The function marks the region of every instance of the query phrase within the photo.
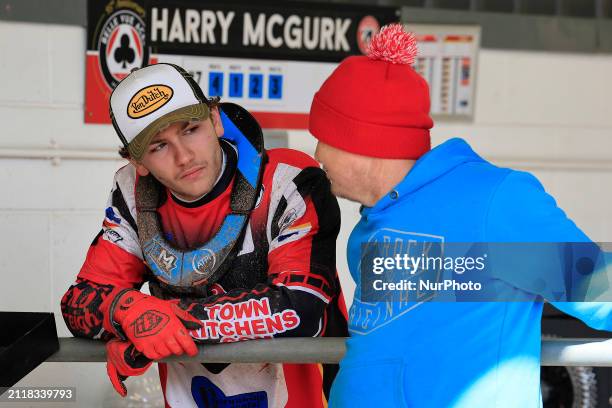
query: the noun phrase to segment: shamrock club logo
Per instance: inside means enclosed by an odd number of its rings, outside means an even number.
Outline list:
[[[150,64],[157,63],[157,58],[151,55],[146,42],[146,9],[142,6],[142,2],[130,1],[103,0],[89,2],[88,13],[88,44],[86,68],[85,123],[111,123],[108,111],[108,105],[110,94],[120,81],[136,68],[141,68]]]
[[[145,45],[145,24],[141,17],[132,10],[122,9],[110,15],[104,22],[100,31],[98,43],[100,69],[106,82],[112,89],[135,68],[140,68],[148,64],[148,51]]]

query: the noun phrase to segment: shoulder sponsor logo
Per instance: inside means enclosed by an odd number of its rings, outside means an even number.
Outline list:
[[[105,218],[103,222],[103,227],[108,231],[118,227],[121,223],[121,219],[116,213],[114,207],[107,207],[105,211]],[[113,242],[118,242],[114,240],[113,240]]]
[[[281,242],[291,237],[292,236],[296,235],[300,232],[296,231],[294,232],[289,233],[282,235],[281,234],[278,238],[278,241]]]
[[[283,230],[293,223],[298,217],[297,212],[295,208],[291,208],[285,211],[285,213],[279,221],[278,223],[279,229]]]
[[[107,207],[105,211],[106,218],[111,221],[117,224],[121,224],[121,219],[116,215],[113,207]]]
[[[119,225],[115,223],[110,221],[107,219],[105,219],[102,224],[104,228],[111,230],[119,226]]]
[[[158,110],[170,101],[173,96],[173,89],[165,85],[158,84],[149,86],[138,91],[131,99],[128,105],[127,112],[128,116],[133,119],[137,119],[148,115]]]
[[[304,235],[311,230],[311,224],[312,223],[309,222],[302,224],[288,228],[285,230],[283,234],[279,235],[278,240],[279,243],[293,236],[298,235]]]
[[[108,240],[115,244],[121,241],[123,241],[123,237],[116,231],[112,229],[109,228],[104,231],[104,237]]]

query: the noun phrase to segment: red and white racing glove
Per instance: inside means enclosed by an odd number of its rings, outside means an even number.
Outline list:
[[[106,343],[107,361],[107,373],[112,384],[115,390],[124,398],[127,394],[127,390],[124,384],[125,379],[129,376],[143,375],[153,362],[141,353],[137,351],[133,345],[127,341],[122,341],[118,339],[112,339]]]
[[[110,325],[117,336],[132,343],[138,351],[143,352],[147,358],[154,360],[160,360],[173,354],[178,355],[187,354],[194,357],[198,352],[197,347],[187,330],[198,330],[203,323],[178,306],[178,301],[168,301],[144,294],[137,290],[129,289],[118,294],[111,306],[108,314],[111,319]]]

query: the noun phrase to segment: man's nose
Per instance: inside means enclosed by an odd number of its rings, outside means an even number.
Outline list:
[[[182,143],[177,143],[175,147],[175,160],[177,165],[181,166],[189,163],[193,159],[194,155],[192,149]]]

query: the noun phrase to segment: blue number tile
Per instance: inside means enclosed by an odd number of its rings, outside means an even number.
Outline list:
[[[210,97],[217,96],[222,96],[223,92],[223,79],[224,75],[223,72],[209,72],[209,90],[208,92]]]
[[[249,92],[248,94],[249,98],[263,98],[263,74],[249,74]]]
[[[281,99],[283,92],[283,75],[269,75],[268,91],[268,95],[269,99]]]
[[[244,75],[241,73],[229,73],[229,97],[239,98],[243,97],[243,81]]]

